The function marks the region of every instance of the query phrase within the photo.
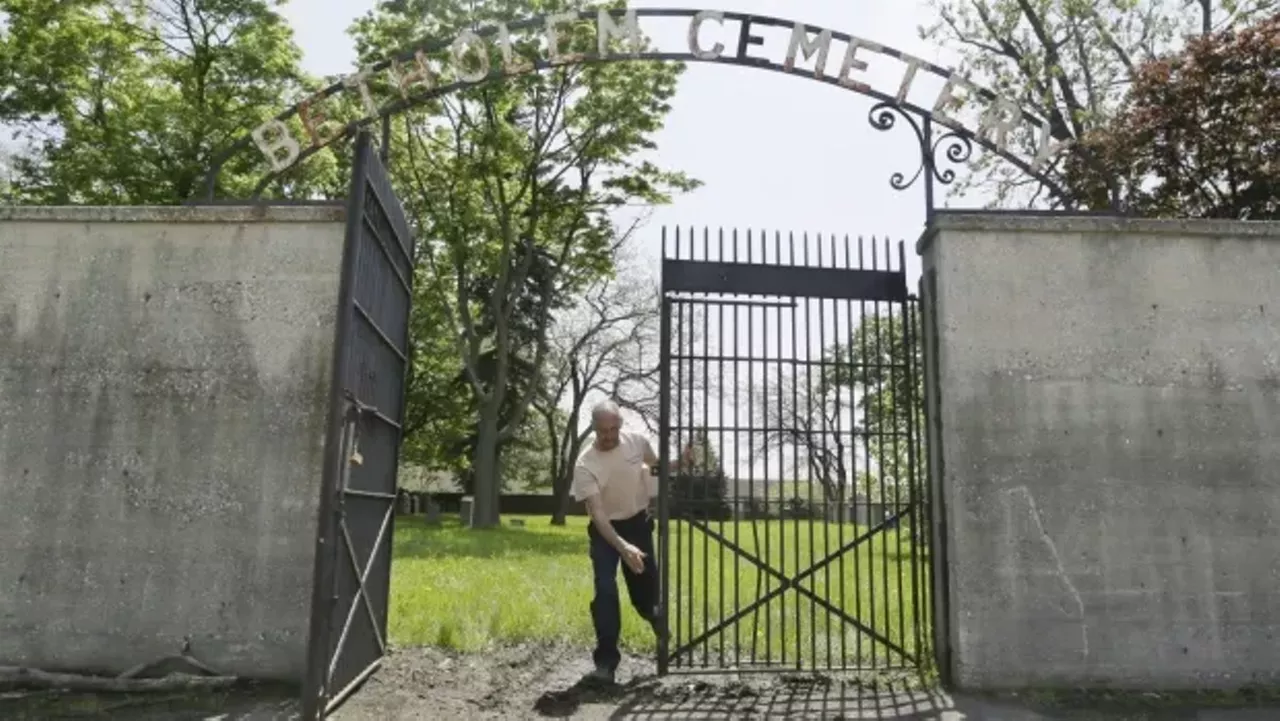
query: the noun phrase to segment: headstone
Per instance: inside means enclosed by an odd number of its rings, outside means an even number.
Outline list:
[[[470,496],[464,496],[460,502],[460,520],[464,527],[471,527],[472,523],[474,498]]]
[[[425,514],[426,520],[427,525],[439,525],[441,521],[441,507],[432,499],[428,498],[426,502]]]

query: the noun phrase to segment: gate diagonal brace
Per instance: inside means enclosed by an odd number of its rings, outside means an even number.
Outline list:
[[[367,589],[368,578],[373,568],[373,561],[382,545],[387,532],[390,527],[395,508],[393,504],[387,509],[367,563],[362,570],[358,560],[345,518],[341,519],[340,526],[349,561],[358,581],[358,599],[354,600],[348,612],[339,641],[330,664],[329,675],[330,679],[335,671],[350,630],[358,607],[363,605],[380,651],[385,654],[386,644],[382,636]]]
[[[814,575],[846,553],[867,542],[914,511],[917,504],[911,504],[904,510],[888,518],[834,551],[793,578],[789,578],[711,528],[705,521],[685,520],[693,527],[698,529],[749,562],[778,580],[781,585],[675,650],[670,656],[674,660],[684,654],[690,653],[698,646],[729,627],[750,613],[791,589],[804,596],[882,644],[914,662],[915,658],[903,648],[819,596],[815,592],[800,585],[802,581]]]

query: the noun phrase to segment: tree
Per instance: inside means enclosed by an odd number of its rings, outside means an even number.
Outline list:
[[[675,468],[670,479],[671,516],[678,518],[726,519],[733,516],[726,498],[727,490],[727,477],[722,468],[719,456],[710,440],[708,432],[704,427],[692,431],[678,453]]]
[[[1184,35],[1207,35],[1216,30],[1239,27],[1273,13],[1280,3],[1276,0],[1101,0],[1092,3],[1075,0],[930,0],[940,17],[937,23],[920,31],[923,39],[960,48],[961,72],[1047,120],[1056,139],[1081,142],[1090,130],[1107,124],[1119,110],[1126,89],[1136,80],[1139,66],[1177,46]],[[978,173],[960,186],[961,191],[979,182],[990,182],[997,194],[997,203],[1007,202],[1035,181],[990,154],[977,159]],[[1027,133],[1011,136],[1010,147],[1034,156],[1036,140]],[[1066,185],[1061,161],[1044,171],[1061,185]]]
[[[1078,195],[1095,200],[1107,191],[1103,176],[1118,179],[1127,209],[1146,216],[1245,219],[1280,219],[1280,13],[1253,27],[1194,38],[1183,52],[1147,62],[1140,68],[1123,107],[1111,122],[1089,132],[1083,142],[1099,160],[1098,168],[1076,162],[1069,167],[1070,182]]]
[[[756,404],[761,410],[763,426],[766,430],[762,446],[754,451],[757,456],[792,449],[797,451],[797,461],[807,467],[808,477],[821,485],[824,500],[843,509],[850,480],[850,465],[856,462],[854,450],[858,430],[853,413],[854,400],[847,391],[853,383],[850,362],[835,347],[824,354],[824,366],[829,364],[831,373],[823,373],[821,369],[795,368],[776,383],[761,383]]]
[[[449,318],[429,296],[430,280],[429,271],[421,266],[415,270],[414,298],[411,312],[409,334],[411,347],[410,368],[406,385],[404,438],[401,453],[401,461],[420,466],[428,471],[448,473],[458,478],[467,466],[459,453],[474,425],[473,394],[463,375],[462,363],[449,330]]]
[[[533,400],[533,408],[544,421],[550,442],[549,457],[553,494],[558,501],[552,517],[553,525],[564,525],[568,510],[574,465],[592,431],[586,405],[591,397],[611,398],[623,408],[638,413],[651,431],[657,420],[658,331],[659,309],[657,282],[636,270],[634,254],[624,239],[614,262],[618,272],[597,279],[570,310],[557,318],[549,337],[549,355],[541,391]]]
[[[909,330],[899,309],[866,316],[847,342],[835,344],[824,352],[821,367],[794,368],[791,374],[753,391],[758,395],[762,426],[767,429],[762,447],[755,451],[756,455],[789,449],[796,451],[796,459],[821,486],[825,502],[837,505],[842,520],[854,485],[864,498],[890,502],[907,501],[903,494],[922,467],[918,451],[924,428],[923,406],[924,392],[919,313],[912,313]]]
[[[864,317],[848,343],[835,348],[833,356],[850,359],[841,372],[834,368],[827,371],[828,382],[848,388],[856,404],[862,426],[863,453],[874,463],[874,480],[869,476],[863,479],[867,498],[880,494],[880,500],[887,503],[901,503],[909,500],[909,489],[922,470],[923,459],[919,456],[924,432],[924,371],[919,312],[903,313],[900,308]]]
[[[546,487],[548,475],[547,459],[552,450],[552,438],[543,419],[536,414],[530,413],[525,415],[523,424],[516,434],[503,448],[504,472],[501,479],[503,492],[525,491]]]
[[[0,123],[12,129],[20,145],[14,167],[13,192],[19,202],[43,204],[178,204],[190,200],[198,191],[214,158],[246,131],[274,114],[285,99],[301,95],[308,82],[299,69],[300,54],[286,21],[275,11],[279,0],[0,0],[0,15],[8,16],[8,29],[0,38]],[[331,157],[314,162],[281,186],[280,193],[289,197],[338,196],[345,192],[346,179],[338,172],[340,163]],[[255,161],[239,157],[227,166],[221,190],[243,198],[250,194],[258,177]]]
[[[14,178],[13,155],[0,147],[0,204],[12,204],[14,201],[14,191],[13,184]]]
[[[406,209],[422,238],[421,255],[429,268],[422,292],[444,313],[478,411],[472,468],[476,481],[475,526],[488,527],[498,524],[502,445],[515,436],[536,393],[511,382],[522,368],[536,378],[542,371],[548,351],[547,334],[555,307],[610,270],[609,249],[617,234],[608,213],[622,205],[667,203],[670,193],[694,187],[687,178],[635,159],[653,145],[651,137],[660,127],[682,67],[668,64],[632,63],[568,66],[496,80],[463,90],[404,115],[392,171],[407,194]],[[448,38],[467,28],[524,14],[555,14],[587,7],[571,0],[435,2],[424,0],[384,0],[353,28],[362,59],[384,56],[386,47],[407,47],[426,37]],[[588,52],[597,40],[584,24],[562,29],[565,50]],[[539,37],[512,37],[513,54],[526,59],[538,56]],[[505,60],[495,48],[489,60],[491,67],[503,67]],[[475,281],[484,278],[488,293],[477,294]],[[481,373],[485,355],[493,362],[490,374]],[[532,328],[517,327],[521,317],[532,320]]]
[[[466,295],[477,307],[475,331],[479,338],[494,339],[500,319],[509,329],[509,363],[504,383],[505,399],[497,411],[499,428],[518,428],[515,433],[499,438],[495,449],[499,457],[510,447],[529,435],[528,420],[520,400],[535,395],[544,381],[533,362],[540,339],[543,298],[542,287],[552,287],[554,269],[544,256],[539,256],[530,264],[524,286],[514,289],[504,318],[495,317],[492,293],[498,279],[483,274],[473,279]],[[452,384],[466,392],[468,429],[452,450],[456,456],[474,459],[481,437],[481,397],[469,390],[468,369],[464,364]],[[484,388],[493,389],[497,384],[501,367],[500,350],[495,343],[483,345],[474,361],[475,374]],[[460,475],[460,482],[465,492],[475,494],[475,464],[468,464]],[[565,301],[558,293],[552,296],[553,309],[563,306]],[[499,485],[505,488],[508,484],[506,476],[499,476]]]

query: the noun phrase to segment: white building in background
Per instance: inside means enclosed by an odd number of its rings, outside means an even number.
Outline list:
[[[816,481],[799,480],[789,481],[765,481],[739,478],[730,480],[725,491],[725,500],[739,518],[766,514],[771,517],[825,517],[833,522],[841,517],[838,508],[840,500],[836,498],[826,501],[822,485]],[[892,516],[899,505],[905,508],[910,499],[902,497],[899,504],[893,503],[892,489],[886,488],[886,494],[891,498],[889,503],[868,499],[864,494],[848,493],[844,499],[849,510],[845,517],[860,525],[875,525]]]

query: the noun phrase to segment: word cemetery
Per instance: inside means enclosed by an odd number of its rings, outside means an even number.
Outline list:
[[[712,10],[635,10],[561,15],[460,33],[452,42],[432,44],[354,74],[253,130],[250,136],[276,173],[285,171],[301,159],[349,135],[356,127],[424,100],[488,80],[565,65],[634,60],[681,61],[732,64],[806,76],[904,107],[975,139],[1036,174],[1070,144],[1053,138],[1045,121],[1025,113],[1017,103],[980,88],[955,73],[908,54],[865,39],[775,18]],[[652,50],[641,27],[641,18],[687,19],[687,53]],[[337,93],[354,93],[366,116],[348,125],[329,119],[323,105]],[[577,23],[593,23],[596,40],[595,53],[574,53],[565,49],[571,31]],[[933,74],[945,82],[931,104],[915,105],[907,100],[922,73]],[[890,87],[874,88],[866,76],[869,66],[890,58],[901,66],[901,75]],[[769,48],[761,32],[768,27],[782,29],[789,38],[782,63],[763,57]],[[1011,137],[1018,129],[1033,133],[1036,151],[1033,157],[1018,158],[1009,148]],[[978,101],[981,111],[976,129],[969,129],[949,113],[966,101]],[[516,39],[542,40],[540,57],[525,57],[518,51]],[[285,122],[295,117],[301,137]],[[389,88],[382,99],[375,88]]]

